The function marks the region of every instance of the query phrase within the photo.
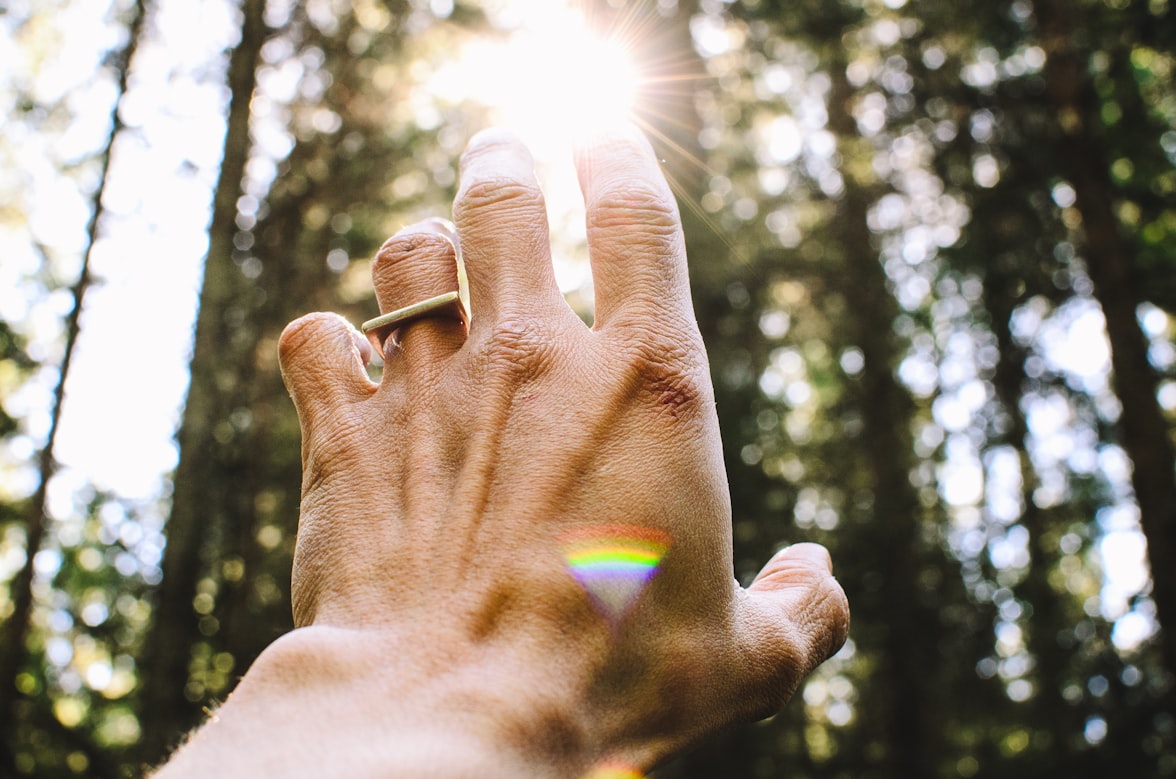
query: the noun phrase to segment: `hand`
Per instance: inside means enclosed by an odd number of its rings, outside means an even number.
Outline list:
[[[280,339],[281,363],[303,428],[303,499],[293,578],[296,631],[273,646],[255,667],[253,689],[282,695],[314,710],[321,728],[350,728],[372,753],[348,770],[409,776],[606,776],[607,766],[642,772],[709,733],[776,712],[808,672],[838,649],[847,635],[848,610],[823,548],[801,544],[778,553],[746,591],[732,580],[730,505],[707,361],[691,308],[683,238],[675,204],[646,140],[632,127],[597,138],[579,150],[576,161],[585,198],[595,297],[595,324],[588,329],[563,301],[553,275],[544,205],[526,148],[507,135],[491,131],[474,138],[462,160],[453,231],[434,221],[402,230],[381,248],[372,272],[381,311],[395,310],[457,288],[456,242],[467,273],[472,319],[450,306],[406,325],[384,341],[382,381],[371,383],[364,367],[372,348],[335,315],[312,314],[291,324]],[[637,552],[627,567],[610,554]]]

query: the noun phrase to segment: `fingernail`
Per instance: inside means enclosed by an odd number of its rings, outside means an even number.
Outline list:
[[[831,572],[832,568],[832,559],[827,549],[820,544],[805,542],[801,542],[781,549],[779,553],[783,556],[794,558],[803,558],[812,562],[821,564]]]
[[[529,150],[514,133],[498,128],[491,128],[479,132],[471,140],[462,156],[460,166],[462,179],[467,180],[491,175],[518,180],[534,179],[534,160]]]
[[[632,122],[625,121],[610,125],[587,128],[573,139],[573,158],[583,186],[587,185],[599,163],[606,161],[617,152],[619,148],[640,149],[642,155],[651,159],[655,157],[652,145],[644,132]],[[632,156],[630,151],[625,157]]]

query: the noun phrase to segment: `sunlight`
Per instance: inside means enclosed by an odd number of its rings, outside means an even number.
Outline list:
[[[527,21],[502,40],[479,39],[469,43],[458,58],[438,71],[430,87],[441,97],[456,101],[468,99],[491,108],[496,122],[520,135],[528,144],[537,158],[548,158],[551,153],[568,146],[573,137],[629,119],[638,80],[637,71],[622,43],[600,37],[581,14],[561,2],[531,2],[522,17]]]
[[[548,207],[556,275],[560,288],[586,302],[591,300],[591,279],[587,267],[583,205],[576,174],[571,162],[574,141],[600,129],[633,119],[634,101],[641,77],[623,41],[600,36],[582,13],[570,3],[547,0],[513,0],[501,9],[496,24],[510,32],[499,38],[478,37],[469,41],[453,59],[439,68],[425,86],[433,98],[456,105],[467,101],[490,109],[490,123],[513,131],[530,149]]]

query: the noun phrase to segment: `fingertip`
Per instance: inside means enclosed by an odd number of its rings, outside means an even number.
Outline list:
[[[416,227],[423,231],[429,231],[444,235],[452,239],[456,239],[456,229],[451,221],[440,217],[429,217],[416,224]]]
[[[813,543],[799,543],[781,549],[767,563],[747,590],[764,605],[768,605],[782,624],[791,625],[794,631],[805,639],[802,643],[808,649],[800,654],[808,659],[802,664],[810,670],[836,653],[847,640],[850,621],[849,605],[844,590],[833,575],[831,556],[824,546]]]
[[[467,143],[465,153],[476,150],[481,147],[498,143],[518,142],[517,134],[505,128],[491,125],[476,132]]]
[[[804,589],[828,587],[841,589],[832,574],[832,560],[828,551],[824,546],[814,543],[802,542],[787,546],[777,551],[761,570],[748,589],[768,591],[794,591]]]
[[[395,242],[400,238],[407,235],[414,235],[427,234],[443,236],[456,246],[457,236],[456,228],[450,220],[439,217],[429,217],[401,228],[382,245],[381,250],[386,246]]]
[[[500,127],[491,127],[479,131],[471,138],[461,156],[460,166],[463,171],[467,171],[477,163],[483,156],[485,152],[506,149],[511,152],[511,156],[517,159],[519,165],[533,168],[534,159],[529,149],[514,132]]]
[[[345,318],[333,313],[317,312],[302,316],[290,323],[283,329],[278,342],[279,363],[284,380],[297,405],[302,406],[313,397],[340,390],[350,395],[358,395],[369,386],[375,386],[368,378],[364,368],[372,358],[372,350],[366,339]]]
[[[626,157],[639,159],[643,158],[656,163],[656,156],[648,139],[644,132],[631,122],[620,122],[616,124],[589,128],[573,139],[573,160],[582,190],[589,188],[602,163],[606,163],[617,155],[619,149]]]
[[[811,564],[818,567],[823,567],[827,572],[832,572],[832,559],[827,549],[820,544],[808,542],[801,542],[781,548],[772,558],[783,561],[793,561]]]
[[[292,321],[285,326],[279,337],[278,344],[279,358],[284,372],[289,367],[295,367],[299,357],[308,345],[318,337],[324,326],[329,326],[325,321],[336,317],[336,315],[324,312],[312,312],[304,315]]]

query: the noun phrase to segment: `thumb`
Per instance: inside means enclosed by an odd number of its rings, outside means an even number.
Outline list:
[[[370,397],[378,386],[368,378],[365,367],[372,354],[371,345],[343,317],[330,313],[312,313],[293,321],[283,330],[278,343],[279,361],[283,379],[295,405],[305,441],[312,429],[326,419],[336,418],[341,407]]]
[[[783,705],[807,675],[839,650],[847,639],[850,619],[848,604],[844,591],[833,576],[830,556],[823,546],[803,543],[782,549],[765,566],[747,590],[743,602],[743,625],[751,634],[745,644],[752,656],[747,658],[753,681],[753,687],[774,698],[766,703],[773,713]]]

